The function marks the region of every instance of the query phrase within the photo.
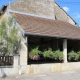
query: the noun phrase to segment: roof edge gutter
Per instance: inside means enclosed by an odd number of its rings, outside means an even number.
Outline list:
[[[38,36],[42,37],[40,36],[47,37],[53,37],[59,39],[57,38],[67,39],[76,40],[80,40],[80,39],[76,38],[72,38],[64,36],[53,35],[53,36],[46,34],[39,34],[37,33],[25,32],[25,37],[26,35],[30,36],[28,35],[33,36]]]

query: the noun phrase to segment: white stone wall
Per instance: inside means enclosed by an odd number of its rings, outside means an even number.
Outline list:
[[[45,64],[35,64],[23,66],[24,65],[20,66],[21,70],[21,74],[28,74],[26,75],[35,74],[41,74],[55,72],[60,72],[69,71],[80,70],[80,62],[75,62],[71,63],[72,62],[68,63],[53,63],[47,64],[49,63]],[[17,74],[18,76],[19,72],[19,69],[17,65],[16,67],[12,68],[7,67],[9,68],[0,68],[0,77],[2,77],[6,75],[8,76],[12,75],[16,75]]]
[[[70,24],[75,25],[75,23],[68,15],[68,19],[69,23],[72,23]]]
[[[45,16],[51,18],[55,18],[54,13],[54,0],[17,0],[17,1],[11,4],[10,7],[11,10],[22,12],[28,12],[26,13],[36,14],[40,16]]]
[[[70,17],[69,16],[61,7],[60,9],[60,6],[55,3],[54,6],[54,12],[57,20],[60,20],[65,21],[73,25],[75,25],[75,21]]]
[[[18,76],[19,72],[19,56],[14,56],[14,61],[13,66],[0,66],[0,77],[4,77],[12,75],[16,75],[17,74]]]
[[[27,75],[32,74],[41,74],[54,72],[58,72],[69,71],[80,70],[80,62],[73,62],[71,63],[53,63],[47,64],[49,63],[45,64],[34,64],[25,66],[24,70],[25,68],[25,73],[23,74],[29,74]]]
[[[21,42],[19,51],[20,57],[20,65],[27,65],[27,47],[25,41],[25,40],[22,36],[21,38]]]
[[[28,60],[28,46],[27,41],[25,44],[25,41],[27,37],[23,38],[22,36],[21,38],[21,46],[19,51],[20,57],[20,61],[19,70],[19,74],[24,74],[27,69],[26,67],[28,63],[27,64]]]

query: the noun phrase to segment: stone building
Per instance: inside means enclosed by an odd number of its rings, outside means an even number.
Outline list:
[[[48,18],[53,18],[55,21],[55,19],[58,20],[66,21],[74,25],[77,23],[62,9],[54,0],[17,0],[17,1],[11,4],[10,7],[11,10],[22,12],[25,12],[38,15],[41,16],[43,16],[44,18],[44,16]]]
[[[60,7],[54,0],[18,0],[9,5],[7,12],[7,16],[12,17],[14,18],[14,22],[16,26],[20,27],[20,30],[21,40],[19,54],[20,54],[19,59],[17,58],[15,59],[13,67],[9,68],[0,68],[0,74],[2,74],[1,71],[3,69],[5,71],[6,75],[15,74],[41,74],[45,73],[61,71],[78,70],[80,69],[80,62],[78,62],[68,63],[67,56],[69,51],[73,48],[74,51],[79,51],[80,49],[80,30],[77,26],[76,28],[76,22],[61,8]],[[59,49],[62,51],[63,51],[64,58],[64,62],[62,63],[53,63],[31,64],[28,63],[29,54],[29,50],[34,47],[38,46],[38,45],[40,46],[40,50],[44,51],[43,50],[44,48],[46,49],[50,47],[54,50]]]

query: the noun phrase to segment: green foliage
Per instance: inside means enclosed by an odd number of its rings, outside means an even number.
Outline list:
[[[14,27],[15,28],[11,29],[10,34],[10,36],[8,36],[8,41],[13,44],[15,45],[18,44],[18,38],[17,33],[18,29]]]
[[[3,53],[4,56],[8,51],[7,47],[3,47],[3,51],[4,55]]]
[[[29,52],[29,56],[32,57],[34,57],[36,54],[39,58],[39,53],[38,55],[39,51],[37,46],[36,48],[34,48]]]
[[[75,53],[77,52],[71,51],[72,52],[68,53],[68,59],[71,60],[78,60],[79,58],[79,54]]]
[[[5,55],[9,54],[7,55],[11,54],[15,54],[16,49],[15,49],[17,46],[19,42],[18,35],[17,36],[18,32],[18,28],[15,27],[13,23],[13,18],[9,18],[8,21],[3,20],[0,25],[0,50],[3,52],[0,52],[4,55]]]
[[[48,57],[48,52],[49,51],[45,50],[43,52],[43,57],[46,58]]]
[[[43,57],[46,58],[52,58],[53,52],[51,48],[49,48],[49,49],[44,51],[43,53]]]
[[[54,54],[53,55],[53,59],[58,60],[59,56],[58,57],[58,53],[59,55],[58,50],[57,50],[53,52]]]
[[[12,26],[13,18],[11,17],[9,17],[8,22],[7,22],[10,27]]]
[[[78,60],[79,58],[79,56],[76,52],[75,56],[75,60]]]
[[[63,58],[63,52],[59,51],[61,50],[58,50],[54,51],[53,59],[54,58],[56,60],[62,60]]]
[[[3,41],[6,36],[6,29],[5,20],[3,20],[0,25],[0,43],[4,42]],[[2,44],[1,43],[1,45],[2,45]]]
[[[77,53],[79,56],[80,58],[80,51],[77,52]]]
[[[63,60],[63,54],[60,50],[52,51],[52,49],[50,47],[49,49],[44,51],[43,54],[44,59],[45,58],[49,58],[57,60],[61,60],[59,61]]]
[[[58,55],[59,57],[60,62],[62,59],[63,61],[63,52],[59,50],[58,49],[59,53]]]

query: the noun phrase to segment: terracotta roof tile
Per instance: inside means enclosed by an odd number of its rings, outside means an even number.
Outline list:
[[[26,33],[26,34],[31,35],[40,35],[44,36],[45,34],[45,36],[56,37],[66,38],[75,39],[80,39],[80,29],[77,27],[67,22],[62,21],[58,20],[54,20],[43,18],[33,16],[21,14],[15,13],[11,13],[11,15],[16,15],[14,17],[15,19],[18,23],[23,29]]]

